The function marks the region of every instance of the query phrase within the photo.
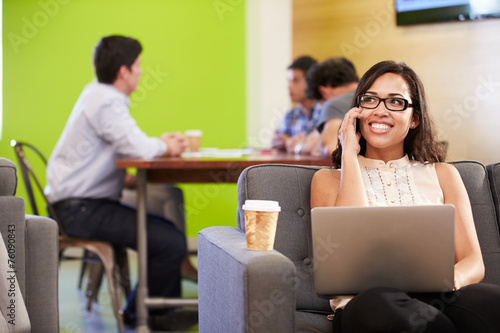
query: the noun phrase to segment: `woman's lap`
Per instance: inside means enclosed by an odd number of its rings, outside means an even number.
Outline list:
[[[422,333],[435,332],[458,332],[462,333],[469,332],[479,333],[500,332],[500,286],[482,283],[468,286],[454,292],[439,294],[425,302],[411,297],[399,290],[391,288],[374,288],[360,294],[351,300],[343,310],[340,323],[341,333],[374,332],[418,332]]]

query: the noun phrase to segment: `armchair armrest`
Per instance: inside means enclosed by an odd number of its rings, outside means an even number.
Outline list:
[[[26,305],[30,318],[32,328],[31,332],[59,332],[58,291],[58,227],[55,221],[46,217],[31,215],[26,215],[26,250],[25,254],[26,258]]]
[[[234,227],[211,227],[200,231],[198,239],[198,265],[199,277],[198,286],[199,308],[199,322],[200,332],[295,332],[295,322],[296,295],[294,282],[296,273],[294,264],[287,257],[276,251],[253,251],[246,248],[246,235]]]

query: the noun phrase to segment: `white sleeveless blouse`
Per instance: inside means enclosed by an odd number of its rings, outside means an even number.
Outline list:
[[[371,159],[358,155],[358,159],[370,206],[400,206],[434,204],[444,204],[444,198],[437,175],[434,164],[430,163],[423,163],[416,161],[410,161],[407,155],[400,159],[387,162]],[[334,311],[339,308],[344,308],[352,297],[338,297],[330,300],[330,305]]]
[[[358,159],[370,206],[405,206],[410,205],[443,204],[444,199],[435,168],[435,165],[431,163],[421,163],[417,161],[410,161],[407,155],[400,159],[391,161],[386,163],[380,160],[369,159],[359,155]]]

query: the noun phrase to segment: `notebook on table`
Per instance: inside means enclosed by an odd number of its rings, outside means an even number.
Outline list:
[[[314,284],[316,292],[319,296],[330,298],[334,296],[353,295],[372,287],[394,287],[409,293],[420,293],[453,291],[455,254],[454,245],[454,207],[450,205],[427,205],[421,206],[376,207],[314,207],[311,212],[313,256],[314,260]]]

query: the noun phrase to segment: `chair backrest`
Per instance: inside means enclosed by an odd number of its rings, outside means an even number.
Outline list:
[[[37,186],[40,186],[40,184],[34,173],[32,168],[25,156],[24,152],[23,147],[27,147],[31,149],[44,163],[46,166],[47,161],[40,151],[31,145],[13,140],[12,139],[11,145],[14,149],[18,162],[21,173],[25,186],[27,194],[34,215],[39,215],[38,207],[37,207],[34,195],[33,188],[31,183],[30,174]]]
[[[323,310],[328,309],[328,303],[315,294],[313,286],[313,277],[310,211],[310,186],[313,174],[322,167],[299,166],[271,164],[250,167],[244,170],[240,176],[238,184],[237,228],[244,232],[244,212],[241,207],[247,199],[277,200],[280,204],[281,210],[279,215],[275,243],[275,249],[286,256],[295,263],[297,271],[296,283],[297,289],[297,309]],[[489,185],[488,177],[484,165],[478,162],[463,161],[454,163],[461,175],[469,195],[477,231],[484,259],[486,270],[485,282],[500,284],[500,236]]]
[[[64,232],[59,224],[59,220],[53,207],[49,202],[44,192],[44,187],[41,182],[39,177],[37,177],[33,168],[26,157],[26,152],[30,151],[30,156],[34,155],[42,161],[45,167],[47,164],[47,160],[43,154],[36,148],[33,145],[23,142],[12,140],[11,145],[14,149],[17,157],[19,166],[32,211],[34,215],[39,215],[40,210],[38,208],[35,198],[35,189],[39,193],[44,200],[48,215],[57,222],[61,233],[65,233]]]

